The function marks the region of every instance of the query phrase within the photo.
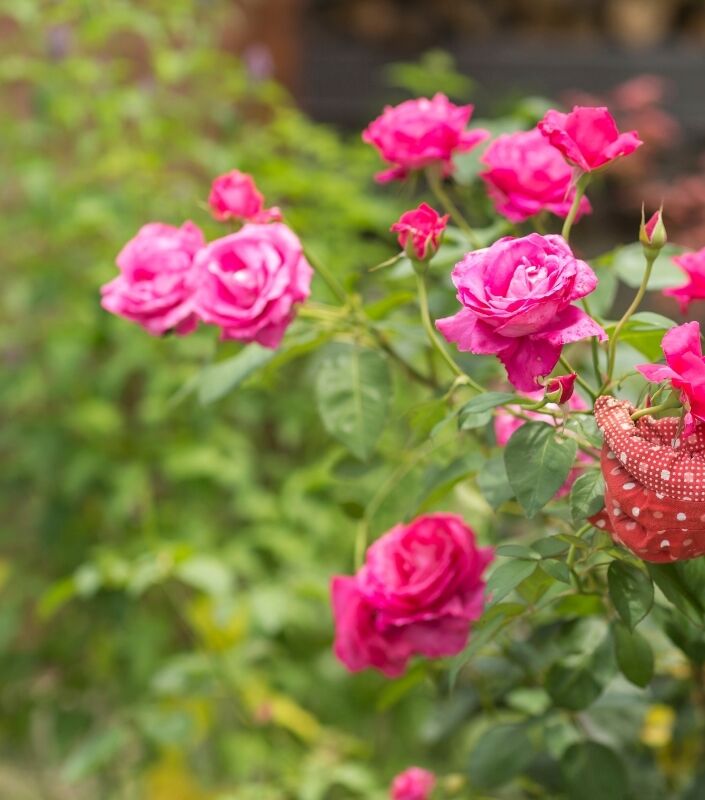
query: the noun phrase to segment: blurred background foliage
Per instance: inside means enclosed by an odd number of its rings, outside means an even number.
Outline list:
[[[352,571],[355,539],[363,525],[375,535],[399,519],[433,507],[461,511],[487,542],[493,507],[507,500],[500,461],[486,470],[482,494],[463,478],[481,468],[472,439],[452,434],[442,397],[432,399],[396,373],[393,418],[369,464],[352,459],[322,428],[311,396],[319,361],[309,352],[327,338],[325,326],[312,333],[303,313],[274,359],[238,389],[215,403],[203,403],[189,390],[202,367],[239,351],[204,330],[186,339],[155,339],[99,309],[98,287],[114,275],[114,255],[144,222],[195,220],[211,239],[223,230],[208,218],[204,203],[212,176],[235,167],[254,174],[269,203],[280,205],[309,248],[357,293],[398,350],[419,359],[424,344],[409,301],[409,265],[403,261],[370,277],[368,269],[396,252],[387,227],[410,202],[410,190],[375,189],[376,155],[358,140],[305,119],[282,88],[218,45],[234,11],[227,0],[64,1],[60,3],[2,0],[0,237],[5,279],[0,297],[2,520],[0,636],[0,798],[11,800],[334,800],[383,798],[391,776],[414,762],[446,775],[441,791],[449,797],[566,797],[555,760],[586,732],[626,756],[635,798],[663,798],[670,789],[698,793],[699,732],[703,651],[700,630],[663,609],[653,632],[659,677],[652,692],[621,680],[578,719],[617,672],[612,657],[596,647],[605,640],[606,610],[595,593],[546,612],[518,638],[511,631],[500,649],[473,661],[451,690],[448,674],[435,664],[420,664],[395,683],[371,673],[350,677],[332,657],[328,583],[332,573]],[[432,82],[461,97],[473,87],[437,52],[420,65],[400,64],[388,74],[396,89],[429,93]],[[623,796],[587,781],[584,757],[593,757],[618,789],[626,779],[598,744],[568,761],[569,780],[603,799]],[[555,673],[551,699],[564,710],[550,709],[543,676],[559,661],[598,670],[596,681],[566,687]],[[451,238],[436,261],[436,314],[453,307],[445,273],[465,245]],[[546,102],[535,97],[514,106],[491,124],[494,132],[530,125],[544,111]],[[495,528],[500,539],[528,532],[521,510],[512,507]],[[504,231],[490,225],[483,192],[468,198],[488,240]],[[547,590],[546,573],[538,569],[523,587],[529,606]],[[476,155],[459,163],[459,182],[466,186],[478,172]],[[469,794],[462,778],[471,751],[470,772],[488,790]],[[603,260],[606,314],[617,287]],[[465,365],[480,377],[494,365],[468,358]],[[532,773],[496,795],[493,788],[529,769]],[[315,282],[315,300],[329,300],[325,287]],[[640,269],[622,257],[624,275]]]

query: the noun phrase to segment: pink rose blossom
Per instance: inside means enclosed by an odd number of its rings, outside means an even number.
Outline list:
[[[673,388],[680,392],[680,400],[686,410],[684,434],[688,435],[696,425],[696,421],[705,422],[705,359],[702,354],[700,324],[694,321],[672,328],[663,336],[662,347],[667,365],[653,364],[637,365],[637,370],[650,381],[657,383],[669,380]]]
[[[273,348],[278,345],[286,329],[294,318],[296,305],[308,298],[313,271],[304,256],[300,241],[288,227],[281,223],[267,224],[247,224],[238,232],[215,240],[199,253],[195,263],[200,271],[200,284],[196,299],[196,311],[205,322],[219,326],[222,330],[221,339],[235,339],[247,342],[255,341],[264,346]]]
[[[252,177],[237,170],[233,170],[218,177],[213,181],[208,201],[213,216],[216,220],[223,221],[229,219],[242,220],[257,223],[263,223],[282,220],[281,211],[275,207],[268,209],[264,209],[264,197],[258,190]]]
[[[570,114],[566,114],[550,109],[538,125],[539,129],[552,145],[558,149],[568,162],[583,172],[590,172],[604,166],[619,157],[631,154],[643,144],[635,130],[620,134],[614,119],[606,107],[597,107],[575,106]]]
[[[421,203],[416,209],[404,212],[398,221],[391,226],[390,231],[399,233],[398,239],[400,247],[408,252],[410,245],[416,258],[420,261],[424,261],[433,256],[437,250],[450,215],[440,216],[432,207],[425,203]]]
[[[572,302],[589,294],[597,286],[597,278],[586,262],[576,259],[563,237],[556,235],[542,236],[534,233],[522,238],[504,237],[489,247],[468,253],[452,272],[452,280],[458,290],[457,297],[464,308],[453,316],[436,321],[436,326],[447,340],[456,344],[459,350],[498,357],[505,366],[510,382],[521,391],[534,391],[539,387],[538,378],[550,374],[559,359],[563,345],[594,336],[604,341],[606,335],[600,326]]]
[[[198,273],[194,266],[194,256],[206,243],[199,228],[191,222],[186,222],[179,228],[161,223],[151,223],[142,227],[134,238],[125,245],[116,259],[120,274],[101,288],[101,304],[107,311],[137,323],[154,335],[162,335],[171,331],[182,335],[192,332],[197,325],[197,317],[194,311],[194,296]]]
[[[411,767],[406,770],[395,777],[392,783],[390,795],[391,800],[428,800],[434,788],[436,781],[434,774],[427,770],[417,767]]]
[[[456,106],[444,95],[438,92],[432,99],[422,98],[406,101],[394,107],[387,106],[379,117],[369,124],[362,135],[363,140],[377,148],[382,158],[393,167],[377,174],[376,180],[381,183],[406,178],[410,172],[435,164],[440,164],[444,177],[453,172],[452,157],[455,153],[467,152],[489,137],[489,132],[484,130],[465,130],[473,111],[473,105]]]
[[[664,289],[662,294],[676,298],[678,302],[682,313],[686,313],[691,302],[698,300],[705,300],[705,247],[697,251],[685,253],[673,258],[673,262],[683,269],[687,276],[688,282],[684,285],[679,287]]]
[[[526,420],[515,416],[508,411],[499,407],[495,415],[494,422],[495,440],[500,447],[505,447],[513,433],[525,424]],[[548,424],[557,425],[556,418],[549,414],[543,413],[539,410],[533,410],[522,408],[518,406],[510,406],[509,409],[522,412],[533,420],[545,422]],[[575,481],[581,473],[580,466],[571,470],[563,485],[559,488],[555,495],[556,499],[563,497],[569,493]],[[578,394],[572,394],[567,401],[568,408],[572,410],[587,410],[588,406]],[[586,453],[578,451],[578,460],[589,464],[592,460]],[[558,410],[558,404],[550,403],[545,407],[549,410]],[[541,393],[537,392],[530,395],[537,400],[541,399]],[[551,384],[549,381],[546,390],[547,392]]]
[[[543,211],[548,211],[561,217],[567,217],[575,194],[575,188],[572,184],[572,171],[557,149],[551,145],[538,129],[533,130],[501,135],[490,144],[480,160],[490,168],[479,175],[487,185],[489,194],[497,211],[511,221],[517,223]],[[592,210],[589,201],[584,196],[580,202],[577,218]]]
[[[457,515],[437,513],[418,517],[407,525],[399,524],[377,540],[368,550],[365,563],[355,576],[336,576],[332,582],[332,599],[336,628],[335,653],[351,672],[373,667],[392,677],[402,674],[412,654],[420,654],[433,658],[454,655],[464,647],[469,635],[470,623],[481,616],[484,606],[484,588],[483,571],[493,558],[493,549],[476,547],[474,532]]]

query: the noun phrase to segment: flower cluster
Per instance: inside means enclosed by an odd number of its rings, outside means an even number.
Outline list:
[[[147,223],[117,256],[119,276],[102,287],[102,305],[107,310],[141,325],[153,335],[162,335],[172,332],[183,335],[192,332],[200,321],[220,327],[222,339],[232,339],[276,347],[294,316],[297,305],[308,298],[313,271],[305,258],[300,240],[280,219],[278,209],[264,209],[263,199],[250,176],[235,171],[215,179],[209,203],[216,220],[237,219],[248,221],[239,231],[207,243],[200,229],[190,221],[178,228],[160,223]]]
[[[484,587],[483,572],[494,556],[491,549],[477,546],[473,531],[457,515],[436,513],[419,517],[407,525],[399,524],[376,541],[368,550],[365,563],[355,576],[336,576],[332,582],[332,597],[336,628],[335,652],[340,660],[352,671],[373,667],[392,677],[403,673],[411,656],[417,653],[432,658],[457,654],[467,642],[471,623],[481,615],[484,605]]]

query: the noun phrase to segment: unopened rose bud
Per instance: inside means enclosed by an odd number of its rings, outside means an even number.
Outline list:
[[[576,373],[571,373],[567,375],[558,376],[548,379],[545,385],[545,401],[561,404],[568,402],[573,394],[576,377]]]
[[[449,217],[448,215],[440,216],[432,207],[422,202],[418,208],[404,212],[398,221],[392,225],[390,230],[399,234],[398,239],[400,246],[406,253],[412,261],[419,261],[424,262],[430,260],[437,251],[440,245],[442,235],[446,227]]]
[[[642,205],[642,217],[639,236],[640,241],[645,251],[651,255],[656,255],[664,246],[667,242],[667,234],[662,215],[662,209],[657,210],[646,223],[645,220],[644,209]]]

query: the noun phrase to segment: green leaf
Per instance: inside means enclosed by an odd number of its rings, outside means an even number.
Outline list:
[[[615,299],[618,287],[618,282],[616,274],[612,268],[603,266],[595,265],[594,270],[598,278],[598,284],[596,288],[590,295],[589,301],[591,312],[597,316],[604,317],[609,314]]]
[[[705,559],[697,559],[687,562],[667,564],[647,564],[646,567],[654,582],[672,604],[695,624],[701,627],[705,624],[705,608],[701,594],[705,588],[702,573],[705,565],[698,564]]]
[[[435,503],[452,490],[455,485],[468,476],[475,473],[482,467],[483,457],[479,452],[474,451],[452,461],[451,463],[444,466],[433,465],[425,474],[421,489],[421,495],[417,505],[417,509]]]
[[[570,546],[568,542],[564,541],[556,536],[547,536],[532,543],[531,546],[542,558],[553,558],[560,555],[568,550]]]
[[[620,331],[620,340],[628,344],[651,360],[658,361],[663,355],[661,345],[664,333],[676,324],[673,320],[652,312],[640,312],[632,316]],[[612,323],[604,327],[609,337],[613,336],[616,324]]]
[[[458,415],[458,426],[460,430],[465,430],[472,429],[486,425],[492,417],[492,410],[498,406],[512,402],[516,402],[518,398],[514,394],[499,392],[487,392],[473,398],[460,408]]]
[[[571,573],[565,562],[556,560],[547,560],[542,561],[541,568],[552,577],[556,580],[570,585],[571,581]]]
[[[570,507],[572,519],[575,525],[580,525],[589,517],[599,512],[604,505],[604,495],[605,487],[604,480],[600,471],[592,468],[578,477],[573,485],[570,494]]]
[[[644,636],[634,631],[630,631],[624,624],[616,623],[613,628],[616,660],[621,671],[630,682],[639,687],[644,688],[651,682],[654,672],[654,658],[651,646]]]
[[[262,347],[254,343],[247,346],[233,357],[205,367],[197,377],[198,394],[199,402],[204,405],[217,401],[238,386],[257,370],[264,366],[275,357],[278,351]]]
[[[609,566],[607,575],[610,597],[620,617],[632,632],[637,625],[648,613],[653,605],[654,595],[653,581],[642,569],[623,561],[613,561]]]
[[[127,728],[119,726],[115,726],[89,738],[71,754],[65,763],[62,772],[64,779],[69,782],[78,781],[110,763],[114,763],[119,753],[127,746],[129,739]]]
[[[203,555],[196,555],[178,564],[174,570],[174,574],[183,582],[199,590],[212,595],[218,595],[227,594],[232,588],[232,573],[223,561],[213,556]]]
[[[598,743],[587,741],[571,745],[564,753],[561,759],[561,767],[570,800],[626,800],[628,785],[626,771],[618,756],[610,749]]]
[[[497,509],[514,496],[514,492],[509,484],[503,455],[498,455],[487,461],[477,477],[477,485],[484,498],[493,509]]]
[[[498,546],[495,551],[495,555],[528,560],[536,560],[540,559],[539,554],[528,547],[520,544],[507,544]]]
[[[316,396],[319,413],[328,432],[340,441],[358,458],[365,460],[371,455],[375,444],[384,427],[391,391],[391,380],[387,359],[376,351],[362,348],[355,344],[338,343],[326,349],[320,364],[316,384]]]
[[[636,289],[641,285],[645,268],[645,260],[642,247],[638,242],[615,249],[611,255],[613,268],[621,280],[629,286]],[[672,257],[681,253],[684,249],[668,243],[663,249],[654,265],[648,286],[648,290],[657,290],[681,284],[685,281],[684,272],[671,261]]]
[[[491,604],[496,604],[504,598],[524,580],[532,574],[536,568],[536,561],[513,559],[502,564],[495,569],[490,576],[487,583],[487,591]]]
[[[576,711],[586,708],[593,703],[602,692],[602,687],[588,667],[570,666],[557,663],[550,668],[546,678],[546,687],[555,704],[561,707]]]
[[[514,432],[505,449],[504,456],[508,479],[516,497],[530,518],[534,516],[555,494],[564,482],[574,462],[578,447],[574,440],[562,438],[553,425],[540,422],[528,422]]]
[[[469,777],[472,787],[482,789],[493,789],[505,784],[524,771],[534,759],[535,753],[533,744],[525,725],[500,725],[485,732],[480,738],[471,753],[468,767]]]

